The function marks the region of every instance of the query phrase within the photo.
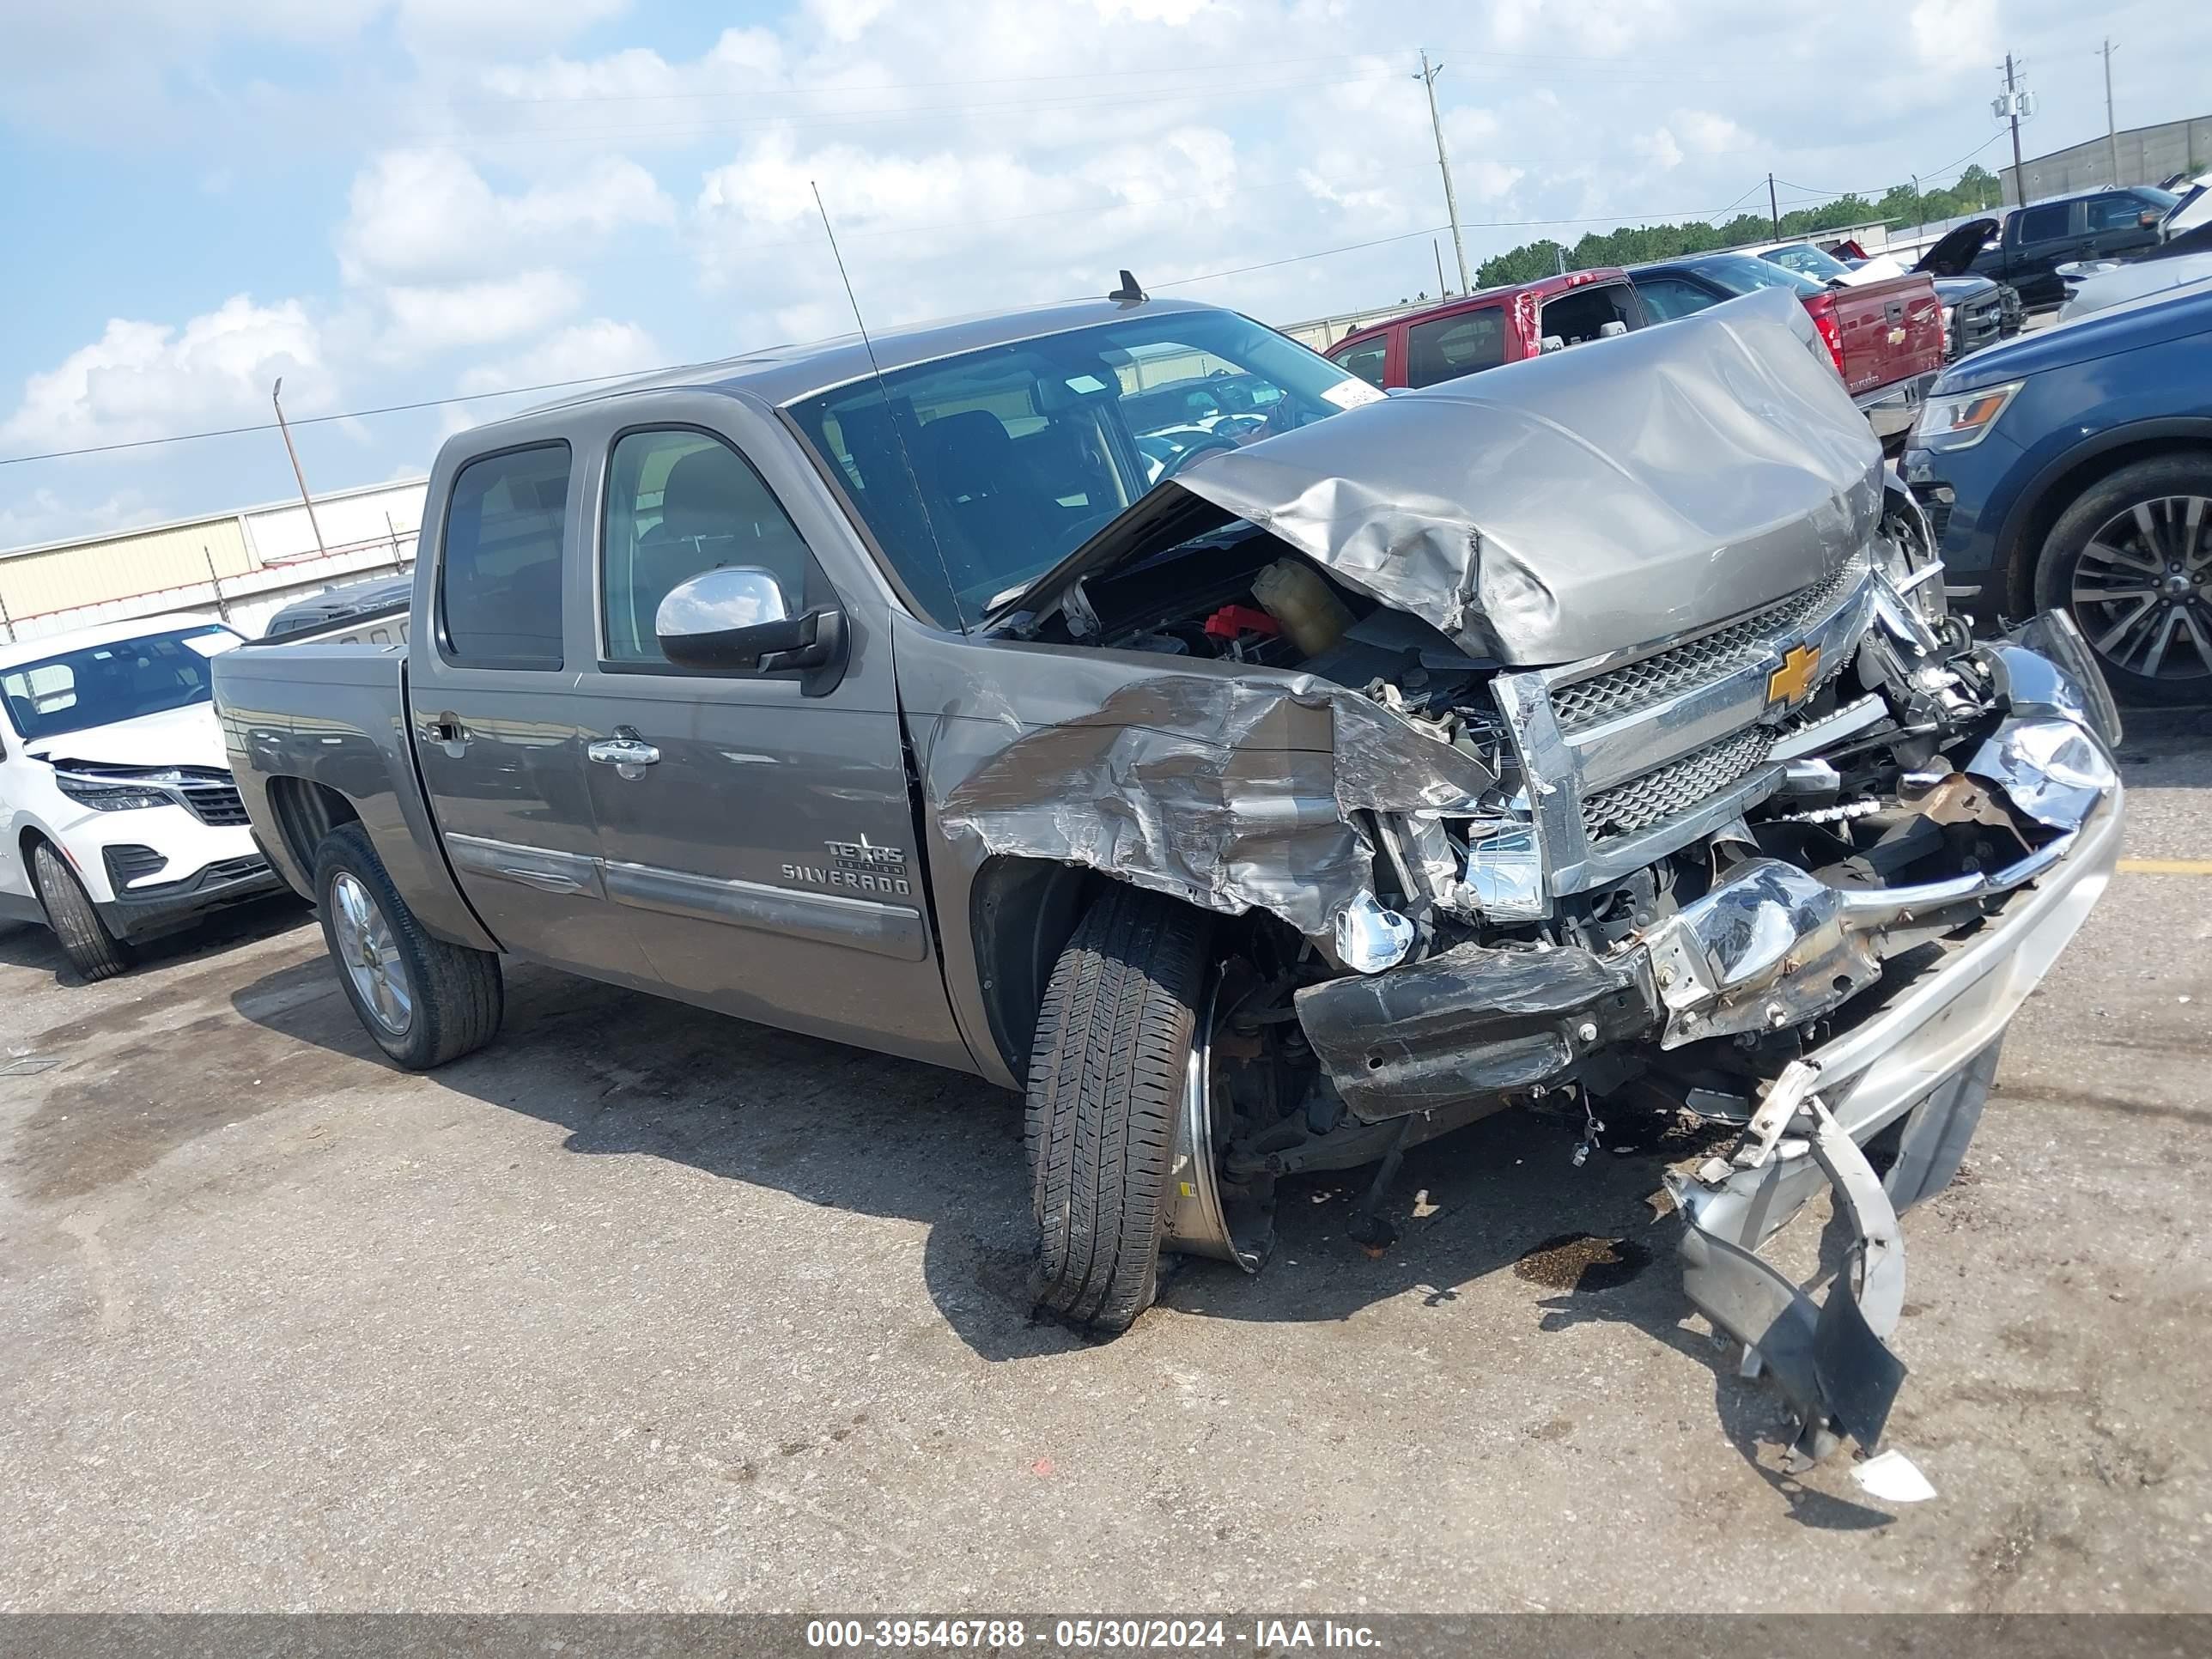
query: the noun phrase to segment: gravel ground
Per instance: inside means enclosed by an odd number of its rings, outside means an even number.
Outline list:
[[[2207,1609],[2212,1506],[2202,1412],[2212,1392],[2212,1290],[2203,1195],[2212,1168],[2212,878],[2126,872],[2014,1030],[1995,1100],[1960,1183],[1908,1218],[1909,1299],[1896,1346],[1912,1370],[1891,1426],[1940,1495],[1893,1511],[1861,1493],[1839,1461],[1796,1481],[1780,1473],[1779,1403],[1715,1346],[1680,1294],[1650,1149],[1570,1167],[1567,1130],[1516,1114],[1416,1151],[1392,1191],[1401,1243],[1372,1260],[1343,1236],[1353,1189],[1340,1178],[1290,1189],[1277,1259],[1258,1280],[1192,1267],[1124,1340],[1097,1347],[1027,1320],[1018,1103],[969,1079],[762,1030],[529,968],[513,972],[504,1037],[434,1077],[400,1075],[371,1055],[303,911],[284,904],[237,916],[118,982],[75,984],[40,930],[0,932],[0,1609]],[[2212,753],[2191,724],[2129,743],[2134,857],[2212,858]],[[1809,1272],[1818,1231],[1808,1217],[1787,1243]]]

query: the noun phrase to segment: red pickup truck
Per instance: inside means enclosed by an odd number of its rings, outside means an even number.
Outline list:
[[[1381,388],[1419,387],[1644,326],[1646,318],[1626,271],[1619,268],[1597,268],[1483,291],[1400,315],[1351,333],[1323,354],[1346,370]]]
[[[1797,294],[1811,315],[1847,388],[1885,443],[1901,443],[1944,360],[1945,326],[1932,278],[1917,275],[1854,287],[1829,287],[1777,264],[1744,254],[1710,254],[1634,269],[1597,268],[1487,290],[1395,317],[1347,335],[1323,354],[1340,367],[1382,388],[1418,387],[1677,318],[1763,287],[1784,287]]]
[[[1691,255],[1634,268],[1630,273],[1650,323],[1664,323],[1762,288],[1782,287],[1797,294],[1825,340],[1848,389],[1886,446],[1900,446],[1944,361],[1947,337],[1941,302],[1932,277],[1921,273],[1853,286],[1826,283],[1764,258],[1740,252]]]

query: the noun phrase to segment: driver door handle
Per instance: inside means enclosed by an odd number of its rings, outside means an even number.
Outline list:
[[[619,726],[612,738],[592,741],[586,745],[586,755],[592,763],[615,766],[618,776],[629,781],[642,777],[644,768],[658,763],[661,757],[657,747],[643,741],[633,729]]]

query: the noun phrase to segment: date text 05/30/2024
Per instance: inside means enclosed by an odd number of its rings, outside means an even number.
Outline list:
[[[1371,1626],[1324,1619],[1257,1619],[1066,1618],[1049,1619],[918,1618],[811,1620],[805,1629],[806,1644],[817,1649],[966,1649],[988,1651],[1034,1646],[1048,1651],[1164,1651],[1231,1649],[1259,1654],[1322,1649],[1374,1650],[1381,1643]]]

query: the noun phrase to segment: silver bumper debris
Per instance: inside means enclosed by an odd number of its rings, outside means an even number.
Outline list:
[[[1676,919],[1657,961],[1671,967],[1670,1025],[1702,1012],[1701,1034],[1757,1027],[1766,1005],[1779,1002],[1792,1022],[1833,991],[1802,988],[1876,969],[1882,934],[1966,903],[2001,901],[1984,927],[1945,945],[1946,960],[1902,985],[1826,1044],[1792,1064],[1770,1085],[1734,1153],[1668,1182],[1686,1224],[1680,1247],[1688,1297],[1719,1330],[1744,1344],[1747,1373],[1767,1372],[1799,1413],[1798,1460],[1818,1458],[1846,1437],[1874,1451],[1905,1370],[1886,1345],[1902,1309],[1905,1253],[1898,1216],[1953,1178],[1981,1114],[2007,1024],[2086,918],[2114,870],[2121,842],[2124,795],[2104,741],[2089,726],[2094,699],[2040,659],[2008,647],[2016,684],[2033,677],[2046,694],[2040,702],[2015,696],[2014,712],[1976,755],[1969,773],[2002,788],[2021,811],[2060,833],[2013,866],[1911,888],[1816,895],[1801,873],[1756,865]],[[1820,1304],[1754,1252],[1826,1185],[1852,1243],[1833,1286]],[[1864,1148],[1902,1119],[1887,1174],[1878,1176]]]

